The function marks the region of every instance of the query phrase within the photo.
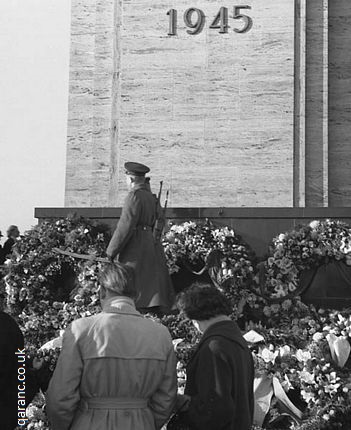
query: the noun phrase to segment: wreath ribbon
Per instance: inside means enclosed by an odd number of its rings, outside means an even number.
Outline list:
[[[254,379],[254,395],[255,399],[254,418],[254,424],[260,426],[263,424],[266,414],[268,413],[273,395],[274,395],[289,415],[299,423],[302,421],[303,414],[289,399],[277,377],[268,377],[267,374]]]

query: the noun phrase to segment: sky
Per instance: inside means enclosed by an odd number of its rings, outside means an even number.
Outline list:
[[[34,207],[64,207],[66,141],[67,127],[70,35],[70,0],[11,0],[0,2],[0,229],[5,236],[8,225],[16,224],[22,233],[37,223],[34,214]]]

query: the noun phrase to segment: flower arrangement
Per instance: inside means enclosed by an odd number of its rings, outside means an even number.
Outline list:
[[[257,271],[255,258],[249,247],[229,227],[217,227],[208,221],[204,223],[187,222],[171,228],[162,239],[171,272],[176,273],[184,264],[194,271],[205,267],[215,284],[236,303],[243,302],[240,311],[233,306],[233,318],[240,316],[240,324],[246,334],[254,358],[257,376],[265,382],[272,395],[264,420],[254,429],[306,430],[346,428],[351,427],[351,394],[350,359],[351,318],[349,309],[340,310],[320,309],[302,302],[297,293],[300,272],[330,259],[347,261],[350,257],[350,230],[346,225],[337,221],[315,222],[279,236],[273,240],[270,257],[263,263],[266,272],[265,289],[269,295],[280,300],[271,301],[256,297],[254,279]],[[52,247],[61,247],[79,253],[103,256],[109,237],[106,229],[81,218],[70,218],[43,223],[26,233],[22,240],[17,243],[14,255],[7,263],[5,282],[7,305],[19,323],[26,339],[27,353],[32,357],[42,358],[50,370],[54,369],[60,350],[52,339],[57,338],[72,320],[100,311],[97,292],[97,274],[101,265],[95,261],[83,262],[52,252]],[[160,318],[148,315],[166,326],[170,330],[178,360],[178,385],[181,392],[185,385],[185,367],[200,337],[192,324],[180,315],[171,315]],[[40,393],[28,409],[28,430],[50,430],[45,413],[45,397]],[[46,349],[38,349],[48,342]]]
[[[292,417],[289,426],[279,428],[308,429],[307,422],[313,428],[318,420],[319,426],[324,421],[324,428],[328,428],[325,422],[334,423],[332,428],[338,428],[335,419],[336,415],[341,420],[348,420],[347,416],[341,417],[340,411],[342,410],[349,414],[348,406],[351,400],[351,391],[350,327],[351,321],[349,309],[338,311],[323,309],[316,310],[313,305],[304,305],[297,296],[293,301],[288,299],[281,303],[272,305],[266,309],[267,319],[259,324],[250,323],[246,326],[246,331],[257,333],[250,345],[254,358],[257,377],[276,378],[284,390],[286,395],[295,394],[294,403],[298,405],[302,415],[302,422],[297,422]],[[276,417],[281,415],[282,410],[273,401],[262,428],[274,428],[268,424],[275,421]],[[291,302],[289,309],[291,314],[288,319],[283,317],[286,313],[286,301]],[[276,324],[279,320],[283,324]]]
[[[351,251],[351,230],[349,226],[342,222],[328,219],[323,221],[313,221],[308,225],[302,226],[289,232],[283,233],[274,238],[270,248],[270,254],[264,265],[265,271],[265,283],[264,288],[267,294],[273,298],[280,298],[296,292],[299,284],[299,276],[304,270],[316,267],[329,260],[342,260],[349,261],[348,255]]]
[[[170,273],[176,273],[184,266],[194,273],[200,274],[207,270],[213,283],[231,299],[234,309],[234,313],[240,315],[243,307],[246,303],[253,308],[257,307],[257,295],[253,293],[255,270],[256,257],[248,245],[231,229],[226,226],[217,228],[210,220],[205,222],[185,222],[179,225],[173,225],[163,238],[163,244]]]
[[[102,255],[107,245],[108,237],[106,228],[74,216],[70,216],[66,219],[60,219],[53,222],[44,222],[25,233],[24,237],[17,243],[11,259],[7,261],[7,273],[5,277],[5,281],[7,296],[7,307],[16,318],[22,330],[27,343],[33,347],[38,348],[43,344],[56,336],[74,319],[98,312],[99,308],[97,302],[97,274],[101,264],[93,261],[83,262],[60,254],[56,254],[51,250],[55,247],[63,247],[74,252],[96,256]]]

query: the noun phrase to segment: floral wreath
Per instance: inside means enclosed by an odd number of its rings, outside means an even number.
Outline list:
[[[351,326],[350,311],[316,310],[313,306],[302,303],[298,297],[289,298],[289,294],[297,292],[298,288],[291,292],[285,283],[286,293],[278,303],[256,302],[263,307],[260,321],[245,320],[246,338],[253,353],[257,372],[263,378],[276,378],[286,393],[298,391],[305,405],[299,409],[304,413],[302,426],[292,427],[301,430],[328,430],[332,428],[350,428],[351,416],[350,404],[351,398],[350,356]],[[44,342],[51,340],[73,320],[96,312],[96,279],[99,263],[93,262],[83,263],[66,256],[51,253],[52,247],[60,247],[79,253],[101,256],[106,248],[108,238],[105,231],[86,220],[71,218],[41,224],[30,231],[17,243],[15,255],[7,263],[6,287],[9,305],[19,312],[18,319],[28,344],[27,351],[43,358],[53,371],[60,350],[52,342],[52,349],[36,351]],[[243,296],[253,279],[254,258],[249,249],[229,227],[216,228],[210,221],[202,224],[190,222],[171,228],[164,238],[167,260],[174,273],[185,263],[193,270],[206,267],[219,287],[232,286],[233,291]],[[277,293],[271,279],[298,281],[292,275],[295,267],[297,272],[332,258],[340,260],[348,259],[350,231],[348,226],[341,222],[328,220],[321,222],[317,221],[274,239],[270,257],[263,264],[273,272],[266,277],[267,291],[272,295]],[[189,321],[183,320],[180,315],[170,315],[158,321],[167,326],[177,347],[176,352],[178,359],[178,385],[180,389],[184,388],[184,368],[197,341],[197,334]],[[78,281],[67,302],[55,298],[58,286],[55,280],[66,264],[78,275]],[[49,430],[45,409],[45,400],[42,394],[27,410],[29,430]],[[281,418],[280,404],[272,402],[263,427]],[[333,421],[340,426],[331,427]]]
[[[331,260],[345,260],[346,264],[351,264],[351,229],[346,223],[327,219],[322,221],[317,220],[313,221],[309,224],[279,235],[273,239],[270,249],[270,254],[268,258],[261,267],[261,290],[267,298],[280,300],[285,298],[294,296],[302,292],[299,286],[299,276],[301,272],[308,269],[315,268]]]
[[[234,230],[226,226],[220,227],[215,226],[208,218],[205,222],[188,221],[178,225],[172,225],[169,231],[164,235],[163,242],[167,263],[171,274],[179,271],[182,266],[194,273],[200,275],[207,271],[214,285],[227,295],[231,300],[234,307],[240,308],[247,302],[254,308],[257,297],[252,290],[254,284],[255,266],[255,255],[251,249]]]
[[[97,225],[87,220],[72,215],[64,219],[41,223],[25,233],[23,237],[16,243],[14,251],[11,257],[6,263],[5,285],[7,296],[7,308],[16,318],[28,343],[36,348],[55,337],[62,330],[74,319],[94,313],[98,311],[97,300],[97,275],[100,263],[92,260],[87,262],[52,252],[53,248],[60,247],[73,252],[95,256],[103,255],[108,239],[105,226]]]

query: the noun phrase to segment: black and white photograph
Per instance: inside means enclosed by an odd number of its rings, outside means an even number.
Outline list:
[[[351,430],[351,55],[351,2],[347,0],[192,0],[13,0],[0,4],[0,182],[0,430]]]

